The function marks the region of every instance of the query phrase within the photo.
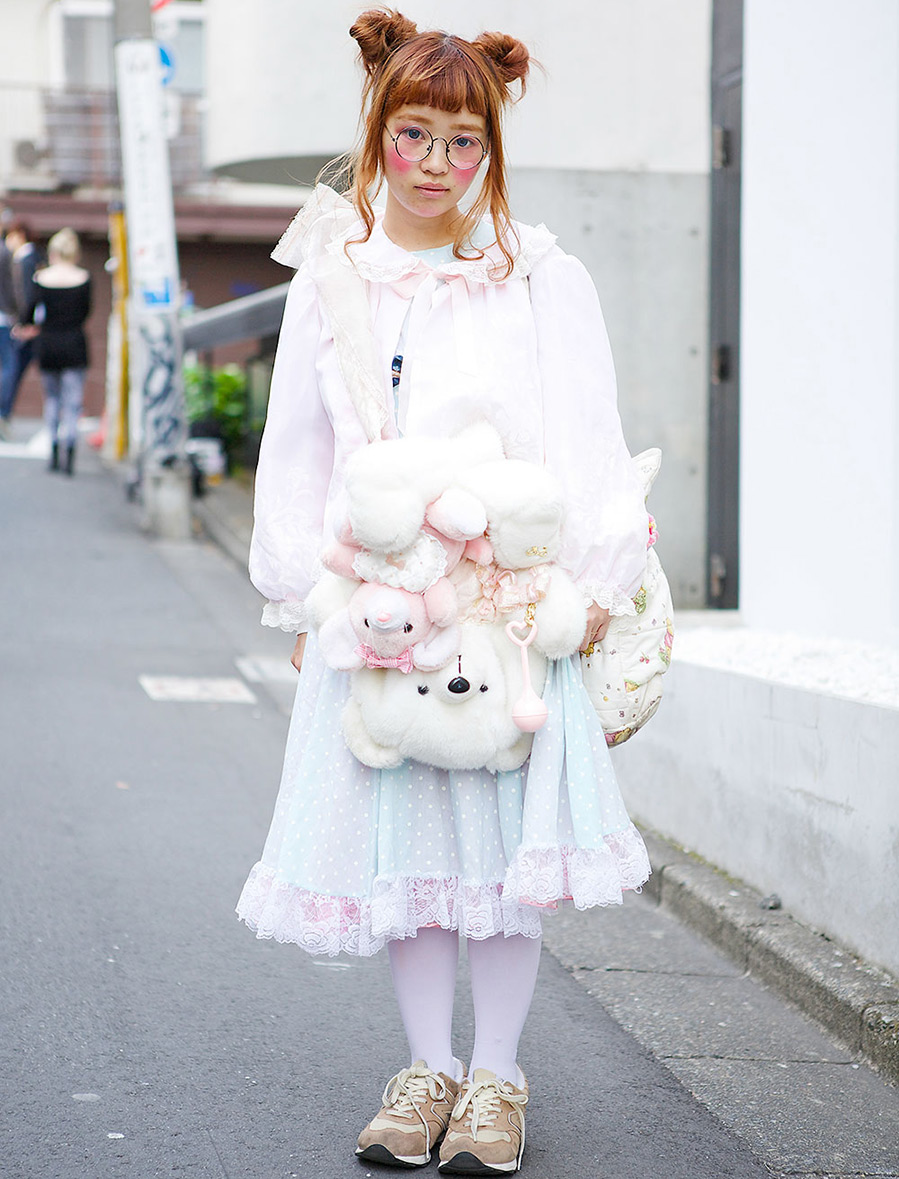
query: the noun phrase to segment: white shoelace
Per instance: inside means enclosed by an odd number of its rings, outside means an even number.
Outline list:
[[[401,1071],[387,1082],[382,1099],[383,1105],[390,1108],[393,1116],[410,1117],[415,1113],[427,1128],[427,1123],[421,1111],[420,1107],[429,1096],[431,1100],[446,1099],[448,1093],[441,1077],[419,1062]]]
[[[478,1129],[491,1127],[500,1113],[504,1102],[513,1106],[523,1107],[528,1102],[528,1094],[521,1092],[515,1092],[504,1082],[494,1079],[487,1079],[471,1085],[466,1089],[454,1111],[454,1119],[461,1120],[470,1105],[471,1135],[476,1142]]]

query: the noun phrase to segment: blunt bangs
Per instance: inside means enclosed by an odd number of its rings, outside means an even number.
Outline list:
[[[454,114],[464,108],[484,118],[490,126],[492,104],[488,95],[483,70],[450,38],[442,39],[435,44],[411,44],[406,53],[401,49],[397,55],[406,59],[396,63],[396,71],[391,81],[384,117],[401,107],[419,105],[428,106]]]

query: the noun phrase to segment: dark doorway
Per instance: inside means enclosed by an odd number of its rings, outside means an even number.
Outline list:
[[[709,606],[732,609],[738,607],[739,579],[739,412],[740,246],[743,0],[714,0],[711,94],[712,118],[711,220],[710,239],[710,329],[707,599]]]

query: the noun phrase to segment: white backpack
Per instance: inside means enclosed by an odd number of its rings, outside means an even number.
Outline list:
[[[625,742],[655,714],[661,698],[662,677],[670,665],[673,640],[673,607],[669,585],[654,548],[648,547],[645,573],[641,589],[635,597],[636,616],[613,616],[605,638],[581,659],[585,687],[598,714],[609,746]],[[661,451],[656,447],[634,456],[647,496],[661,465]]]

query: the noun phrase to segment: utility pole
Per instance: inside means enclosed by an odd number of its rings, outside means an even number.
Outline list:
[[[187,434],[181,368],[181,347],[178,314],[180,288],[169,155],[164,126],[160,51],[152,32],[150,0],[115,0],[115,67],[119,113],[130,284],[129,307],[130,455],[139,465],[147,528],[165,539],[186,539],[191,535],[190,484],[185,449]]]

